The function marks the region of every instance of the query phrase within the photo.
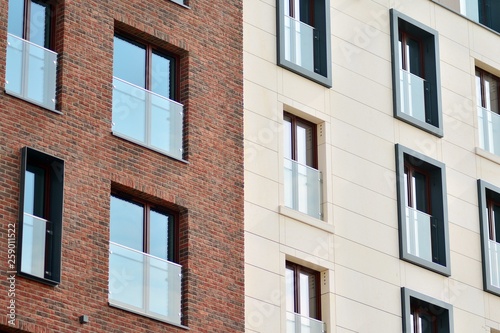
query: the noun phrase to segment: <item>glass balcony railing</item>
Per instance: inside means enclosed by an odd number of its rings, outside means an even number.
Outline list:
[[[490,280],[492,285],[500,289],[500,243],[489,239],[488,244],[489,252],[490,274]]]
[[[426,122],[425,102],[428,89],[426,81],[420,77],[402,69],[400,70],[401,90],[401,98],[400,96],[402,112],[409,115],[418,120]]]
[[[179,325],[181,324],[181,266],[176,264],[118,244],[110,242],[109,271],[109,304],[150,317]]]
[[[497,155],[500,155],[500,115],[481,107],[478,107],[478,116],[479,138],[479,144],[481,148],[490,152]]]
[[[325,323],[324,322],[295,313],[291,312],[287,312],[287,316],[286,331],[288,333],[325,333],[326,331]]]
[[[49,50],[11,34],[8,34],[7,43],[6,76],[5,91],[10,94],[42,106],[48,109],[55,110],[56,82],[57,54]]]
[[[310,71],[314,71],[314,28],[292,17],[285,15],[284,19],[285,35],[285,59]]]
[[[178,159],[182,159],[183,125],[183,105],[157,94],[115,77],[113,78],[113,111],[112,115],[113,127],[113,133],[121,136],[127,139],[160,151]]]
[[[47,231],[50,222],[46,220],[24,212],[22,238],[21,267],[21,271],[28,274],[38,277],[43,278],[45,277],[45,252]]]
[[[431,229],[431,216],[423,212],[417,210],[410,207],[406,207],[406,226],[407,248],[407,252],[418,257],[426,260],[432,262],[432,252]]]
[[[294,209],[311,216],[320,219],[322,218],[322,211],[321,207],[322,199],[322,176],[320,171],[292,160],[285,158],[284,163],[284,174],[285,206]]]

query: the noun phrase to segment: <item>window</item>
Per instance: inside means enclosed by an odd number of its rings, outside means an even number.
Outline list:
[[[178,325],[181,323],[181,266],[177,264],[178,258],[177,249],[178,227],[176,214],[150,204],[132,199],[125,196],[112,195],[110,205],[110,226],[109,303],[114,306],[160,320]]]
[[[330,42],[330,16],[329,18],[330,7],[329,0],[278,0],[278,65],[288,69],[298,74],[306,77],[327,87],[332,87],[331,71]]]
[[[437,32],[402,14],[391,8],[391,39],[393,71],[393,88],[394,116],[399,119],[440,137],[443,136],[441,107],[440,86],[438,41]]]
[[[6,69],[6,78],[5,91],[10,94],[51,110],[55,110],[57,54],[50,50],[53,45],[53,18],[54,9],[50,2],[46,1],[22,0],[9,0],[8,35]]]
[[[440,301],[408,289],[406,288],[402,288],[402,301],[403,323],[403,333],[451,333],[454,331],[453,322],[453,310],[450,304]]]
[[[61,242],[63,199],[64,161],[27,147],[22,148],[21,190],[18,248],[18,270],[19,274],[42,282],[54,285],[60,283],[61,267]]]
[[[478,188],[479,208],[481,233],[483,265],[483,281],[485,290],[500,296],[500,188],[484,181],[478,179]]]
[[[319,272],[314,271],[290,262],[286,262],[286,306],[287,316],[286,333],[320,333],[325,332],[325,326],[321,319],[321,304],[320,293]]]
[[[288,113],[284,113],[284,164],[285,168],[284,172],[285,178],[284,184],[285,200],[285,206],[294,209],[319,219],[323,218],[321,206],[322,198],[322,186],[321,173],[317,169],[317,142],[316,125],[293,115]]]
[[[480,147],[494,154],[500,155],[500,129],[499,100],[500,94],[498,89],[500,84],[500,78],[497,77],[481,69],[476,68],[476,94],[478,114],[479,142]]]
[[[182,158],[183,120],[183,106],[175,101],[177,97],[177,58],[148,44],[142,44],[117,35],[114,39],[113,96],[113,134],[181,160]]]
[[[397,144],[396,149],[396,163],[397,181],[400,254],[401,259],[408,261],[447,276],[450,275],[446,190],[445,171],[444,164]]]
[[[466,16],[470,19],[474,21],[482,24],[500,33],[500,23],[498,20],[500,13],[500,2],[496,0],[461,0],[460,3],[460,12]],[[455,0],[458,2],[459,0]]]

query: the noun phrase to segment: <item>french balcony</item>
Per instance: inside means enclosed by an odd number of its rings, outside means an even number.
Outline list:
[[[306,214],[318,219],[322,219],[322,176],[320,171],[292,160],[285,158],[284,163],[284,178],[285,206]]]
[[[182,159],[183,125],[183,105],[162,96],[118,78],[114,76],[113,83],[113,108],[112,117],[113,127],[112,129],[114,134],[128,140],[142,145],[178,159]]]
[[[23,219],[21,263],[21,272],[26,273],[41,278],[45,278],[45,257],[47,233],[50,232],[50,222],[42,218],[32,215],[28,213],[24,213]]]
[[[110,305],[159,320],[177,325],[181,325],[181,266],[176,264],[121,245],[110,241],[109,270],[109,301]]]
[[[423,122],[427,122],[426,113],[426,101],[429,91],[428,83],[424,79],[405,70],[400,69],[401,90],[400,97],[402,112],[414,118]]]
[[[432,262],[432,246],[431,227],[432,217],[430,215],[410,207],[406,207],[406,228],[407,250],[408,253],[425,260]]]
[[[500,155],[500,115],[482,107],[478,107],[478,116],[479,138],[479,144],[481,148],[493,154]]]
[[[7,93],[23,99],[51,110],[55,110],[56,98],[56,83],[57,53],[18,37],[9,33],[7,36],[7,49],[5,89]]]
[[[285,14],[284,18],[285,34],[285,59],[295,64],[312,72],[314,71],[314,27],[308,25]]]
[[[326,326],[324,322],[295,313],[291,312],[287,312],[287,320],[286,333],[326,333]]]
[[[489,253],[490,273],[490,278],[491,284],[495,287],[500,288],[500,243],[489,239],[488,244]]]

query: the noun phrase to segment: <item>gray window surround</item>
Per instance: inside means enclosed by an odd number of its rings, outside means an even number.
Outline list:
[[[396,179],[398,210],[399,239],[400,259],[417,265],[443,275],[450,276],[451,272],[449,246],[449,238],[446,189],[445,164],[399,144],[396,144],[395,148],[396,158]],[[406,237],[407,233],[406,220],[406,212],[405,193],[404,189],[405,179],[404,171],[405,157],[409,158],[412,165],[427,171],[430,178],[430,201],[432,209],[432,217],[436,219],[436,235],[438,242],[432,243],[433,251],[433,255],[437,256],[438,262],[429,261],[412,254],[407,251],[408,246]]]
[[[21,152],[20,196],[19,205],[19,221],[17,233],[17,263],[17,274],[21,276],[53,286],[61,283],[61,263],[62,241],[62,225],[63,209],[64,165],[64,161],[60,159],[29,147],[22,147]],[[44,186],[51,191],[46,191],[49,204],[46,205],[52,226],[50,233],[51,241],[50,245],[46,246],[45,258],[45,262],[50,264],[50,268],[45,267],[45,277],[43,278],[21,271],[22,262],[23,240],[24,207],[25,185],[25,176],[28,164],[44,165],[49,173],[49,177],[50,183]]]
[[[390,9],[391,43],[392,68],[394,117],[421,129],[438,137],[443,137],[443,127],[441,97],[440,68],[440,63],[438,33],[437,31],[401,13],[394,9]],[[426,115],[428,122],[422,121],[402,112],[402,102],[400,99],[402,87],[400,82],[401,76],[399,65],[399,33],[400,29],[407,32],[423,41],[426,51],[424,55],[424,71],[425,79],[429,84],[429,91],[428,104],[426,107]]]
[[[277,64],[282,67],[322,85],[328,88],[332,87],[331,57],[330,8],[330,0],[314,0],[316,12],[324,14],[316,16],[317,25],[321,26],[319,38],[325,41],[319,44],[321,48],[315,56],[320,64],[318,72],[309,70],[285,59],[285,38],[284,9],[282,3],[283,0],[276,0],[277,14]],[[315,66],[318,64],[315,61]]]
[[[500,188],[479,178],[477,182],[478,186],[478,203],[480,223],[481,250],[482,256],[483,280],[483,289],[488,292],[500,296],[500,288],[495,286],[491,283],[490,266],[488,253],[489,230],[489,226],[487,204],[488,192],[500,202]]]
[[[454,333],[453,309],[452,305],[415,291],[402,286],[401,290],[402,304],[402,319],[403,333],[408,333],[412,332],[411,327],[411,300],[412,298],[419,301],[427,303],[429,311],[437,316],[441,326],[438,329],[438,333]]]

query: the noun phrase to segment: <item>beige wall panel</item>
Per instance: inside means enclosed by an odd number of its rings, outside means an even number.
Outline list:
[[[451,252],[451,256],[452,278],[455,280],[460,281],[474,288],[481,290],[483,289],[482,270],[482,262],[468,257],[461,254],[455,252]]]
[[[405,261],[400,261],[402,285],[408,288],[432,297],[446,302],[449,301],[449,278],[433,272],[427,269]],[[453,275],[453,267],[451,267],[452,273]]]
[[[281,332],[281,311],[280,307],[249,297],[245,297],[245,307],[246,327],[252,332],[266,333],[277,332],[275,333]]]
[[[245,34],[249,37],[244,39],[244,51],[254,55],[263,59],[269,62],[275,62],[277,57],[276,44],[276,35],[263,30],[255,26],[245,22],[244,26]]]
[[[277,151],[280,144],[282,140],[282,135],[281,126],[276,119],[270,119],[257,114],[248,112],[245,116],[245,139],[263,147]]]
[[[472,259],[479,261],[481,260],[481,250],[480,235],[467,229],[451,223],[449,225],[450,246],[450,250],[461,254],[467,256]]]
[[[281,286],[282,280],[279,274],[270,272],[252,265],[246,264],[245,267],[245,295],[274,305],[279,306],[282,304],[282,299]]]
[[[275,212],[257,205],[248,201],[245,201],[245,231],[249,232],[258,236],[266,238],[272,241],[279,242],[279,215]]]
[[[275,273],[279,274],[283,264],[280,258],[279,248],[279,244],[245,231],[245,257],[246,263]]]
[[[471,124],[467,124],[463,122],[459,122],[457,123],[455,119],[450,117],[446,114],[443,114],[444,130],[445,140],[450,142],[465,149],[473,150],[475,146],[476,138],[477,133],[475,127]],[[453,124],[450,128],[450,130],[447,130],[447,124]]]
[[[279,169],[278,157],[279,155],[277,151],[273,150],[267,148],[250,141],[245,141],[245,169],[261,176],[278,182]],[[265,164],[261,162],[266,161]]]
[[[279,203],[279,184],[275,181],[270,180],[254,173],[245,170],[245,182],[251,182],[255,185],[251,187],[245,187],[245,199],[255,204],[268,209],[277,211]]]
[[[326,251],[323,249],[328,243],[328,247],[332,243],[331,234],[327,232],[296,220],[288,218],[284,218],[284,231],[283,235],[284,239],[283,242],[286,246],[311,255],[319,257],[326,260],[332,260],[333,258],[331,251]]]
[[[456,308],[458,309],[454,309],[454,313],[455,333],[470,333],[474,332],[481,333],[490,333],[486,326],[485,327],[485,322],[483,318],[463,310]]]
[[[467,229],[475,233],[479,233],[479,213],[478,208],[476,204],[472,204],[461,199],[461,198],[450,195],[448,195],[448,218],[449,222]]]
[[[246,79],[262,86],[273,91],[277,91],[277,68],[275,63],[269,62],[261,58],[247,52],[248,53],[244,53],[244,76]]]
[[[477,205],[478,201],[477,194],[477,179],[474,177],[470,177],[449,168],[447,168],[446,171],[447,183],[448,191],[449,195],[452,195],[462,199],[472,204]]]
[[[446,141],[443,141],[442,145],[443,157],[442,162],[446,164],[446,167],[462,173],[472,177],[476,178],[476,170],[477,170],[474,152],[457,146]]]
[[[264,0],[244,0],[243,3],[244,8],[243,13],[243,21],[254,26],[259,28],[271,34],[276,35],[276,9],[272,1]]]
[[[280,69],[283,78],[282,82],[282,86],[280,90],[285,96],[290,96],[297,102],[326,114],[330,113],[328,106],[325,102],[328,94],[328,89],[316,83],[302,77],[301,76],[284,69]]]
[[[245,79],[244,84],[245,87],[244,92],[244,97],[245,115],[250,112],[256,113],[262,116],[273,120],[277,120],[280,110],[278,110],[277,93],[251,81]]]

